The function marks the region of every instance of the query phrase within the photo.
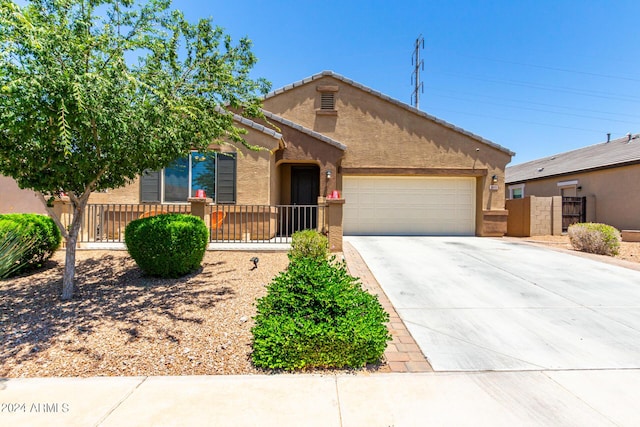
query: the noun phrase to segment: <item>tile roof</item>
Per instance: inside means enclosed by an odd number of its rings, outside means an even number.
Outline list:
[[[505,182],[514,183],[583,171],[621,166],[628,164],[640,163],[640,134],[628,135],[621,138],[550,156],[517,165],[507,167],[505,173]]]
[[[216,111],[222,114],[231,115],[235,121],[240,123],[253,129],[264,133],[278,140],[282,138],[282,135],[274,130],[256,122],[250,119],[228,110],[222,107],[217,107]]]
[[[271,136],[276,139],[281,139],[282,135],[274,130],[264,126],[249,119],[240,115],[233,113],[233,118],[238,122],[259,131]]]
[[[274,114],[265,110],[262,110],[264,116],[271,120],[275,121],[295,129],[299,131],[315,138],[321,141],[336,147],[344,151],[348,148],[343,144],[324,135],[302,126],[298,124]]]
[[[271,92],[266,95],[265,99],[272,97],[290,90],[296,87],[304,85],[326,76],[332,77],[384,100],[406,110],[435,122],[443,126],[470,137],[499,150],[512,156],[516,154],[510,150],[484,138],[430,115],[409,105],[354,81],[332,71],[324,71]]]

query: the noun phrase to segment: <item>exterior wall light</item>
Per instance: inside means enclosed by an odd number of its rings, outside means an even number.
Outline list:
[[[491,182],[493,183],[491,184],[496,184],[498,183],[498,179],[497,175],[493,175],[492,178]]]
[[[330,179],[332,175],[331,170],[328,170],[324,173],[326,174],[326,178],[329,179]]]

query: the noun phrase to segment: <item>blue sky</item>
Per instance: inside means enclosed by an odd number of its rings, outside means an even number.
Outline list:
[[[425,41],[423,81],[424,91],[420,98],[421,110],[515,151],[514,164],[604,141],[608,132],[615,138],[640,131],[640,0],[528,1],[383,1],[287,0],[199,1],[175,0],[172,7],[182,10],[191,21],[208,16],[236,39],[246,35],[253,41],[255,54],[260,58],[254,74],[271,81],[276,89],[324,70],[331,70],[406,103],[411,103],[411,57],[416,38],[422,33]]]
[[[210,18],[236,40],[244,36],[251,38],[259,62],[254,70],[254,77],[268,78],[276,89],[325,70],[331,70],[408,104],[411,100],[412,55],[416,38],[423,35],[426,47],[420,53],[425,65],[421,76],[425,91],[419,95],[421,110],[517,152],[512,165],[605,141],[609,132],[614,139],[640,130],[640,1],[636,0],[439,0],[426,1],[406,0],[271,0],[173,0],[173,7],[182,10],[192,23],[201,18]]]

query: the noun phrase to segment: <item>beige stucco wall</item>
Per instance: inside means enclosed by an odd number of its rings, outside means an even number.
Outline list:
[[[527,196],[520,199],[506,200],[506,207],[509,212],[507,230],[507,235],[516,237],[550,235],[560,235],[562,231],[562,215],[561,200],[560,196],[550,197]]]
[[[509,154],[474,138],[412,112],[395,104],[330,76],[324,77],[275,95],[265,100],[265,109],[321,133],[346,145],[347,149],[341,165],[345,175],[359,172],[354,170],[365,168],[376,174],[410,174],[464,176],[475,176],[477,180],[477,205],[478,231],[482,230],[484,211],[504,210],[504,168],[511,159]],[[319,86],[339,86],[335,96],[337,113],[333,115],[317,114],[316,110],[320,108],[320,97]],[[498,191],[489,189],[493,174],[498,178]],[[341,190],[341,175],[338,175],[337,188]]]
[[[277,190],[272,182],[275,173],[273,155],[268,149],[256,152],[252,151],[246,151],[238,157],[237,168],[237,204],[248,204],[269,205],[275,203],[277,195]]]
[[[46,214],[46,211],[41,201],[37,198],[36,193],[31,190],[20,189],[13,178],[0,175],[0,214],[11,213],[31,213]]]
[[[139,177],[123,187],[112,189],[102,192],[95,192],[91,194],[89,201],[90,204],[136,204],[140,202],[140,180]]]
[[[576,196],[587,196],[587,221],[606,223],[620,229],[640,229],[640,194],[637,190],[640,179],[640,164],[621,167],[545,179],[530,181],[525,184],[524,196],[532,195],[539,196],[560,196],[560,189],[557,182],[577,180],[579,189]]]

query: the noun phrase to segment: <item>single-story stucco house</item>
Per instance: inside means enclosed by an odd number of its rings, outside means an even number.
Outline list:
[[[575,199],[582,199],[582,220],[609,224],[621,230],[640,230],[640,192],[637,191],[640,180],[640,134],[628,134],[626,136],[578,149],[553,155],[506,168],[506,198],[517,199],[529,196],[541,197],[562,196],[564,205],[568,202],[573,203]]]
[[[343,234],[471,235],[500,236],[506,232],[504,177],[505,169],[514,152],[333,72],[325,71],[269,93],[264,100],[264,120],[256,121],[236,116],[237,123],[248,131],[245,138],[249,144],[265,147],[260,151],[241,150],[231,145],[215,146],[216,154],[208,157],[196,152],[161,171],[149,171],[125,187],[93,194],[90,200],[91,204],[155,204],[172,205],[185,203],[202,188],[215,205],[316,205],[336,190],[345,202],[343,208]]]

